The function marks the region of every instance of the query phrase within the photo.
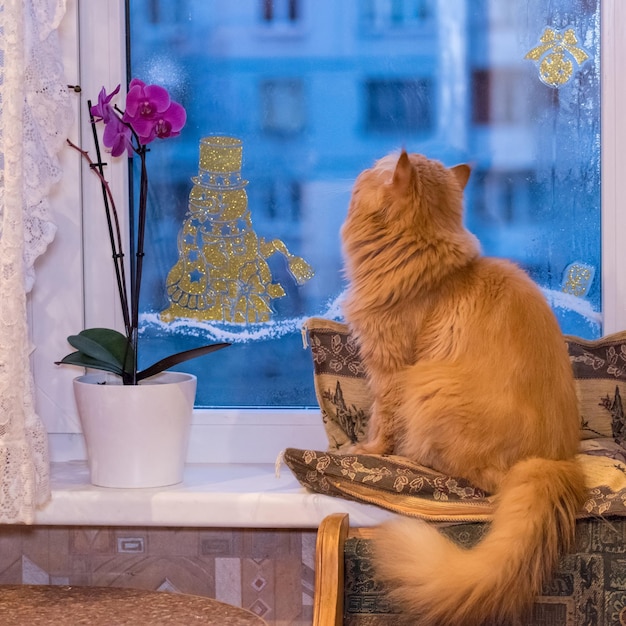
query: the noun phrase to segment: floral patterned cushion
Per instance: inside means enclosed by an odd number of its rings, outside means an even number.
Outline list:
[[[414,463],[403,457],[359,454],[353,455],[334,452],[288,448],[283,454],[283,460],[303,486],[317,493],[375,505],[388,510],[433,521],[489,521],[493,511],[493,498],[461,478],[448,476]],[[607,441],[605,454],[589,453],[584,442],[578,458],[583,468],[589,495],[579,513],[579,517],[626,516],[626,455],[623,450],[611,452]]]
[[[586,340],[572,336],[565,336],[575,377],[580,416],[581,439],[592,439],[606,437],[613,438],[619,445],[624,445],[626,438],[626,423],[622,401],[622,397],[626,392],[626,332],[622,331],[596,340]]]
[[[360,359],[358,347],[345,324],[321,318],[310,318],[305,325],[313,358],[314,386],[329,443],[329,450],[340,450],[364,438],[372,401],[366,380],[364,367]]]
[[[345,324],[321,318],[310,318],[305,325],[313,358],[315,390],[329,442],[329,450],[340,450],[363,438],[370,413],[371,399],[357,345]],[[574,372],[580,413],[581,439],[612,438],[622,446],[626,439],[626,423],[621,396],[626,393],[626,330],[597,340],[585,340],[571,336],[565,336]]]

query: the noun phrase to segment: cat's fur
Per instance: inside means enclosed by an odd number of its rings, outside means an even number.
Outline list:
[[[524,272],[511,262],[481,256],[478,240],[463,227],[463,191],[471,170],[465,164],[448,169],[438,162],[404,152],[384,157],[356,180],[342,236],[349,288],[344,305],[345,317],[358,342],[374,401],[367,439],[351,452],[399,454],[451,476],[462,477],[496,496],[496,509],[490,531],[476,548],[460,549],[423,521],[404,519],[382,526],[375,541],[376,568],[404,609],[419,616],[419,624],[465,626],[512,618],[526,610],[574,536],[575,515],[585,496],[584,477],[575,457],[579,440],[577,398],[565,341],[542,293]]]

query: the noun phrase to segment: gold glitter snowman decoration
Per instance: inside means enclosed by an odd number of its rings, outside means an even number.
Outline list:
[[[269,321],[272,313],[271,300],[284,296],[285,292],[280,283],[274,282],[266,259],[278,252],[287,258],[289,270],[297,284],[303,284],[313,276],[312,268],[304,259],[291,255],[283,242],[277,239],[266,241],[254,232],[245,186],[249,183],[241,178],[242,140],[226,136],[210,136],[200,140],[199,175],[192,178],[194,185],[189,196],[188,211],[178,238],[179,259],[167,276],[166,285],[170,305],[161,315],[161,319],[168,322],[180,317],[208,321],[219,321],[242,324]]]

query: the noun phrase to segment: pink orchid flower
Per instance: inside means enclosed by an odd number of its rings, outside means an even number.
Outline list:
[[[120,85],[118,85],[114,91],[107,95],[105,88],[103,86],[98,96],[98,104],[91,107],[90,112],[97,122],[101,120],[106,124],[110,122],[111,117],[115,117],[113,107],[110,103],[111,99],[120,91]]]
[[[171,100],[167,91],[163,87],[156,85],[147,85],[139,79],[133,79],[130,84],[126,102],[126,109],[123,117],[123,121],[130,124],[139,137],[140,144],[145,145],[157,138],[175,137],[179,134],[186,121],[186,113],[184,108],[179,104]]]
[[[119,156],[127,151],[130,157],[133,151],[132,140],[132,132],[129,126],[122,121],[116,114],[111,114],[108,121],[105,126],[102,141],[107,148],[110,148],[112,156]]]

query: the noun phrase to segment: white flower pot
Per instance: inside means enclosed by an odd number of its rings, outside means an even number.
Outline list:
[[[163,372],[143,381],[138,386],[123,385],[118,377],[102,373],[88,374],[74,379],[74,391],[86,445],[92,484],[104,487],[131,488],[161,487],[182,482],[186,459],[197,380],[194,375],[176,372]]]

